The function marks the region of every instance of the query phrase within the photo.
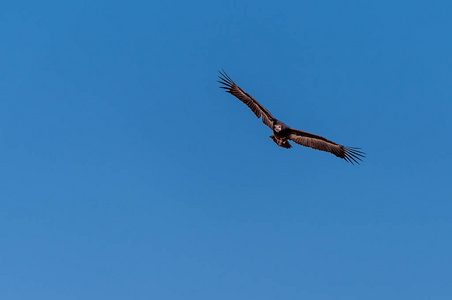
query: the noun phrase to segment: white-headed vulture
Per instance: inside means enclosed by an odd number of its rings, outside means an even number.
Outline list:
[[[278,120],[261,104],[237,85],[225,72],[220,72],[220,79],[219,83],[224,84],[221,87],[231,94],[236,97],[250,108],[258,118],[262,118],[263,123],[273,130],[273,135],[270,137],[277,145],[288,149],[292,147],[288,140],[290,140],[300,145],[323,151],[329,152],[351,163],[355,163],[359,164],[360,159],[365,157],[365,153],[354,147],[346,147],[329,140],[321,136],[292,128],[284,123]]]

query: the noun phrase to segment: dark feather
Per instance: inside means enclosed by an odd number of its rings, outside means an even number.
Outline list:
[[[273,129],[273,123],[275,119],[269,111],[250,95],[243,90],[223,71],[219,71],[220,75],[221,74],[219,83],[223,84],[222,88],[226,90],[229,93],[236,97],[250,108],[253,112],[258,118],[262,118],[263,123],[272,129]]]
[[[315,149],[332,153],[338,157],[342,158],[349,162],[353,164],[355,163],[359,164],[359,160],[360,161],[365,157],[365,153],[359,150],[361,148],[347,147],[343,146],[329,140],[321,136],[313,134],[303,131],[292,128],[288,138],[298,144]]]

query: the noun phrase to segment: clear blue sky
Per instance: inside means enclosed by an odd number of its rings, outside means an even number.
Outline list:
[[[0,299],[352,299],[452,299],[452,121],[452,5],[450,1],[158,1],[6,1],[0,12],[0,158]],[[221,68],[276,116],[293,127],[319,134],[345,145],[362,147],[368,156],[360,166],[354,166],[330,154],[298,146],[290,150],[279,148],[269,138],[271,131],[244,105],[218,87],[217,72]]]

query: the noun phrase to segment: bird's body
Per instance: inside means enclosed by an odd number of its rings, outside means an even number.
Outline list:
[[[269,137],[277,144],[277,145],[288,149],[292,147],[288,140],[288,138],[290,134],[290,130],[291,128],[284,123],[278,120],[275,120],[273,128],[273,135]]]
[[[269,137],[279,146],[288,149],[292,147],[289,140],[304,146],[323,151],[329,152],[352,163],[358,163],[364,157],[364,153],[357,149],[360,148],[348,147],[342,146],[323,137],[293,128],[278,120],[262,105],[250,95],[243,90],[223,71],[218,82],[225,85],[221,87],[247,105],[254,113],[258,118],[262,118],[263,123],[273,130],[273,135]]]

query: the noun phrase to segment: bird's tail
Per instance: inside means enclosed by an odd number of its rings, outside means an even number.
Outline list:
[[[274,135],[273,135],[269,137],[279,146],[284,148],[289,149],[292,147],[288,140],[286,139],[279,139]]]

